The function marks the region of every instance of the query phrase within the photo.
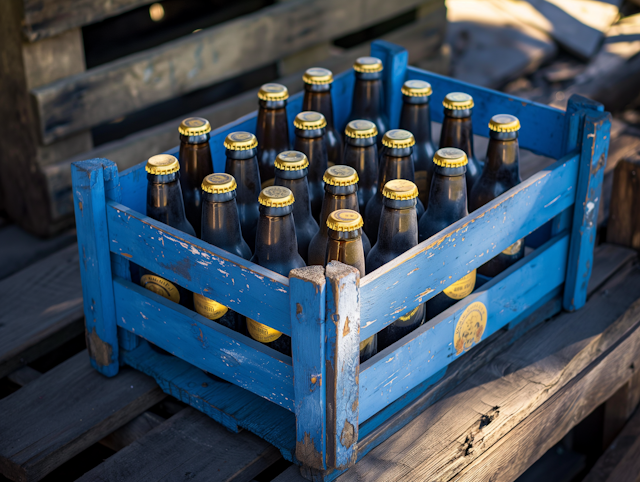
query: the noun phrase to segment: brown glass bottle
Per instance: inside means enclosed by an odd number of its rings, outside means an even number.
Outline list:
[[[331,89],[333,81],[333,75],[330,70],[322,68],[315,67],[307,70],[303,75],[304,87],[304,94],[302,110],[320,112],[325,118],[327,123],[325,136],[328,156],[329,165],[342,164],[342,139],[335,127]]]
[[[376,125],[378,132],[378,147],[381,148],[381,139],[389,128],[389,121],[386,115],[384,94],[382,77],[383,65],[380,59],[373,57],[362,57],[357,59],[353,66],[355,73],[355,80],[351,111],[348,117],[348,121],[355,120],[368,120],[372,122]]]
[[[295,201],[293,205],[293,214],[296,232],[298,247],[298,252],[306,263],[308,260],[308,251],[311,240],[319,230],[318,224],[312,215],[309,194],[309,188],[307,178],[307,174],[309,163],[307,158],[303,153],[296,151],[284,151],[277,156],[275,164],[275,185],[286,187],[292,191]]]
[[[415,174],[415,183],[419,191],[419,198],[426,209],[428,201],[429,191],[434,168],[433,159],[435,151],[431,135],[431,121],[429,109],[429,99],[432,93],[431,85],[427,82],[418,80],[410,80],[405,82],[402,88],[403,100],[399,127],[412,133],[416,143],[413,149],[413,155]]]
[[[377,189],[378,175],[378,154],[376,141],[377,137],[377,128],[371,121],[363,120],[353,120],[347,124],[345,131],[345,145],[343,158],[344,164],[351,167],[357,171],[359,179],[358,184],[358,192],[359,212],[364,214],[367,202],[375,195]]]
[[[383,149],[380,154],[380,161],[378,183],[376,194],[372,196],[367,204],[365,214],[365,232],[373,244],[377,242],[378,229],[383,205],[382,192],[385,184],[394,179],[403,179],[415,182],[414,165],[412,157],[412,147],[416,143],[412,133],[398,128],[387,132],[383,138]],[[418,220],[425,210],[422,204],[418,199],[416,209]]]
[[[323,264],[326,268],[328,263],[335,260],[359,269],[361,278],[365,276],[365,256],[361,238],[363,221],[359,213],[353,210],[341,209],[331,213],[327,219],[328,235],[329,239],[326,250],[325,260]],[[360,364],[377,354],[377,334],[360,342]]]
[[[260,209],[260,215],[257,232],[255,253],[251,260],[253,262],[285,276],[289,275],[290,270],[306,266],[298,251],[293,213],[294,196],[290,190],[281,186],[271,186],[262,190],[259,197]],[[251,337],[286,355],[291,356],[291,338],[274,329],[247,318],[247,328]]]
[[[387,182],[383,190],[383,205],[379,228],[378,239],[366,258],[366,265],[367,273],[370,273],[404,253],[418,244],[418,226],[416,209],[418,190],[415,184],[406,180],[398,179]],[[391,345],[421,325],[424,321],[425,310],[423,303],[414,309],[404,313],[396,320],[378,333],[377,347],[380,351]]]
[[[323,175],[328,166],[327,145],[325,135],[327,122],[323,115],[317,112],[305,111],[298,114],[294,120],[295,134],[294,150],[304,153],[307,157],[309,162],[308,174],[307,178],[308,180],[312,214],[316,220],[321,212],[323,193]]]
[[[226,155],[225,172],[233,176],[237,183],[237,192],[236,202],[243,236],[252,251],[254,251],[257,225],[259,214],[258,198],[261,188],[261,180],[257,158],[257,149],[258,145],[256,136],[247,132],[234,132],[227,136],[224,143]]]
[[[455,148],[438,149],[434,157],[433,161],[436,166],[432,182],[428,207],[419,222],[419,243],[438,233],[457,221],[468,215],[467,202],[467,193],[465,173],[467,162],[467,157],[463,150]],[[426,319],[429,320],[470,294],[475,287],[476,275],[476,270],[473,270],[430,300],[426,302]]]
[[[444,117],[439,144],[440,148],[454,147],[462,150],[466,153],[468,160],[466,175],[467,183],[467,187],[470,192],[476,182],[479,178],[482,170],[482,164],[475,158],[473,143],[473,135],[471,115],[474,104],[472,97],[466,93],[454,92],[446,95],[443,102],[444,110]]]
[[[309,246],[309,265],[323,265],[328,241],[328,233],[327,220],[331,212],[343,209],[348,209],[359,212],[357,192],[358,188],[358,176],[355,170],[349,166],[337,165],[327,169],[323,178],[324,184],[324,195],[319,223],[319,230],[312,240]],[[366,256],[371,248],[370,241],[363,231],[362,236],[363,248]]]
[[[275,177],[275,159],[280,152],[290,149],[289,133],[286,106],[289,95],[286,87],[280,84],[269,83],[263,85],[258,92],[259,106],[256,129],[256,135],[258,142],[258,161],[262,183],[262,188],[272,185]]]
[[[520,183],[518,132],[520,128],[520,122],[515,116],[504,114],[499,114],[492,117],[489,125],[490,131],[490,139],[488,147],[487,156],[482,174],[470,192],[469,201],[470,210],[474,211]],[[477,271],[484,276],[493,277],[500,273],[524,257],[524,239],[520,239],[483,265]]]
[[[201,212],[201,191],[200,186],[204,178],[213,172],[213,166],[209,143],[210,123],[205,118],[191,117],[182,121],[179,127],[180,138],[179,159],[181,166],[180,182],[183,195],[186,215],[187,219],[194,229],[196,233],[200,234]]]

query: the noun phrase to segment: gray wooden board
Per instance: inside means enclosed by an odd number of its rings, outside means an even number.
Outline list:
[[[132,369],[122,368],[118,376],[107,379],[92,368],[86,350],[62,363],[32,382],[0,401],[0,473],[13,480],[37,481],[57,467],[166,397],[153,379]]]
[[[0,313],[0,378],[62,344],[83,331],[83,316],[82,293],[77,245],[74,244],[57,252],[0,282],[0,302],[2,306]]]
[[[115,482],[147,482],[172,480],[241,482],[250,480],[282,457],[277,449],[246,430],[236,434],[228,431],[219,424],[200,412],[192,408],[186,408],[84,475],[78,480],[84,482],[94,481]]]

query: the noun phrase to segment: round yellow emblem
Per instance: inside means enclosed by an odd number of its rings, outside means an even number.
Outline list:
[[[485,306],[482,302],[474,302],[465,309],[460,316],[455,328],[454,337],[454,347],[457,355],[467,351],[474,345],[480,342],[486,326],[487,318],[487,310]]]

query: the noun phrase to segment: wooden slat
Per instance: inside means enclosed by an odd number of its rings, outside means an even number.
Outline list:
[[[151,378],[129,368],[122,369],[118,376],[110,379],[104,377],[91,367],[87,352],[83,351],[49,371],[41,377],[0,401],[0,434],[0,471],[6,476],[14,480],[37,481],[61,464],[110,433],[164,398],[164,394]]]
[[[637,407],[640,400],[640,371],[635,371],[633,376],[612,396],[608,399],[604,405],[604,415],[602,444],[603,448],[607,448],[619,434]]]
[[[631,249],[607,243],[605,243],[595,247],[594,252],[594,264],[588,286],[588,293],[592,293],[604,283],[612,274],[637,257],[637,252]],[[608,261],[605,265],[600,261],[605,259]]]
[[[83,73],[32,91],[39,115],[43,140],[47,142],[75,131],[92,127],[142,108],[180,95],[272,62],[304,48],[374,24],[424,3],[424,0],[399,0],[392,3],[382,0],[361,0],[349,2],[338,0],[299,0],[276,5],[188,36],[171,43],[126,57]]]
[[[216,482],[247,482],[282,457],[277,449],[248,431],[232,434],[205,415],[191,408],[187,408],[172,417],[145,436],[119,452],[81,477],[78,482],[100,481],[107,482],[158,482],[168,480],[180,480]]]

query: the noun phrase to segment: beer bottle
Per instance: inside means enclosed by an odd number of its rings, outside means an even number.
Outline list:
[[[323,194],[323,175],[328,166],[327,145],[325,137],[325,133],[327,124],[325,117],[317,112],[305,111],[298,114],[294,120],[295,134],[294,150],[304,153],[307,156],[309,164],[308,173],[308,179],[311,207],[314,218],[317,219],[321,211]]]
[[[255,245],[256,229],[259,216],[258,198],[261,184],[261,176],[258,165],[257,156],[258,141],[253,134],[246,132],[235,132],[227,135],[224,144],[226,154],[225,173],[232,175],[238,184],[236,191],[236,203],[243,236],[252,251]]]
[[[469,200],[470,211],[474,211],[520,183],[518,133],[520,122],[514,115],[500,114],[492,117],[489,124],[490,138],[485,165],[480,177],[470,193]],[[493,277],[500,273],[524,257],[524,239],[520,239],[479,268],[478,272],[484,276]]]
[[[262,188],[273,185],[275,174],[274,164],[277,154],[290,148],[288,124],[286,109],[287,100],[289,96],[287,88],[281,84],[273,83],[263,84],[258,93],[259,107],[257,119],[256,134],[259,146],[258,153],[258,162],[260,170],[260,177],[263,183]]]
[[[181,188],[179,180],[179,172],[180,166],[178,160],[173,156],[166,154],[161,154],[152,157],[148,160],[145,169],[147,173],[147,216],[157,221],[161,222],[195,237],[195,231],[186,218]],[[189,309],[193,309],[193,296],[188,290],[165,279],[145,269],[141,269],[143,274],[140,280],[141,286],[163,297],[181,305]]]
[[[473,145],[473,136],[471,114],[474,105],[473,98],[466,93],[454,92],[446,95],[443,102],[444,108],[444,117],[440,139],[440,148],[454,147],[462,150],[466,153],[468,160],[466,176],[468,189],[470,193],[482,170],[482,165],[475,157]]]
[[[345,133],[344,164],[349,166],[356,170],[359,178],[358,185],[358,192],[359,212],[364,214],[367,202],[375,195],[377,189],[378,173],[378,155],[376,142],[377,132],[377,128],[371,121],[363,120],[353,120],[346,125]]]
[[[213,172],[213,166],[209,142],[209,135],[211,128],[209,121],[205,119],[196,117],[191,117],[182,121],[179,127],[180,140],[179,159],[182,169],[180,180],[181,187],[184,199],[185,211],[187,219],[194,229],[196,233],[200,233],[201,213],[201,192],[200,185],[205,177]]]
[[[330,70],[322,68],[315,67],[307,70],[303,75],[304,87],[304,94],[302,110],[319,112],[325,117],[327,124],[325,137],[327,146],[328,162],[332,165],[342,163],[342,139],[335,127],[334,122],[333,108],[331,91],[333,80],[333,75]]]
[[[324,264],[325,268],[329,262],[335,260],[359,269],[361,278],[365,276],[365,256],[361,237],[362,233],[363,220],[358,212],[348,209],[340,209],[329,214],[326,224],[328,228],[328,240]],[[360,364],[377,354],[377,335],[360,342]]]
[[[298,252],[305,262],[308,260],[308,255],[309,243],[319,230],[318,224],[311,214],[311,208],[309,196],[309,188],[307,178],[307,174],[309,163],[307,158],[303,153],[296,151],[284,151],[277,156],[275,163],[275,185],[286,187],[292,191],[295,201],[293,205],[293,215],[296,231],[298,247]]]
[[[358,199],[357,195],[358,187],[358,177],[357,173],[353,168],[343,165],[337,165],[328,168],[323,178],[324,184],[324,195],[320,219],[319,230],[312,240],[309,246],[309,265],[323,265],[325,260],[326,247],[328,243],[328,233],[327,220],[330,214],[334,211],[342,209],[349,209],[358,212]],[[362,236],[363,248],[366,256],[371,249],[371,245],[369,239],[363,231]]]
[[[456,148],[446,148],[437,150],[433,159],[435,166],[427,209],[419,222],[419,243],[436,234],[462,218],[468,215],[467,202],[467,192],[465,174],[468,160],[464,151]],[[426,319],[429,320],[471,293],[475,287],[476,275],[476,269],[461,278],[426,303]]]
[[[412,148],[416,142],[412,133],[401,129],[395,129],[387,132],[383,137],[383,149],[380,154],[380,161],[378,183],[376,194],[370,198],[367,204],[365,214],[365,232],[374,245],[377,240],[378,230],[383,204],[383,189],[387,182],[394,179],[403,179],[414,182],[414,164],[412,158]],[[418,220],[424,212],[424,207],[418,198],[416,209]]]
[[[259,197],[260,208],[255,253],[251,260],[253,262],[285,276],[289,275],[290,270],[306,266],[298,252],[293,212],[294,197],[290,189],[280,186],[271,186],[262,190]],[[286,355],[291,356],[291,337],[251,319],[247,318],[247,329],[251,337]]]
[[[416,185],[410,181],[399,179],[388,181],[383,190],[383,204],[377,241],[366,258],[367,273],[371,272],[394,259],[418,244],[418,225],[416,211],[418,192]],[[395,321],[378,333],[378,349],[382,350],[399,340],[422,324],[424,320],[424,303],[401,316]]]
[[[431,136],[431,123],[429,107],[429,99],[432,93],[431,85],[427,82],[418,80],[410,80],[405,82],[402,88],[403,100],[399,127],[413,133],[416,143],[413,149],[413,156],[415,172],[415,183],[419,191],[419,198],[423,205],[427,207],[431,179],[433,174],[434,166],[432,159],[435,152]]]
[[[202,182],[202,240],[237,256],[248,260],[251,256],[251,251],[242,236],[236,203],[236,181],[231,175],[223,173],[209,174]],[[207,318],[238,332],[243,332],[242,317],[225,306],[201,294],[193,293],[195,311]]]
[[[373,57],[361,57],[356,60],[353,66],[355,73],[355,81],[351,112],[348,118],[350,120],[368,120],[372,122],[376,125],[379,134],[378,143],[378,147],[381,147],[380,139],[386,132],[389,127],[389,121],[385,112],[385,103],[382,78],[383,65],[380,59]]]

